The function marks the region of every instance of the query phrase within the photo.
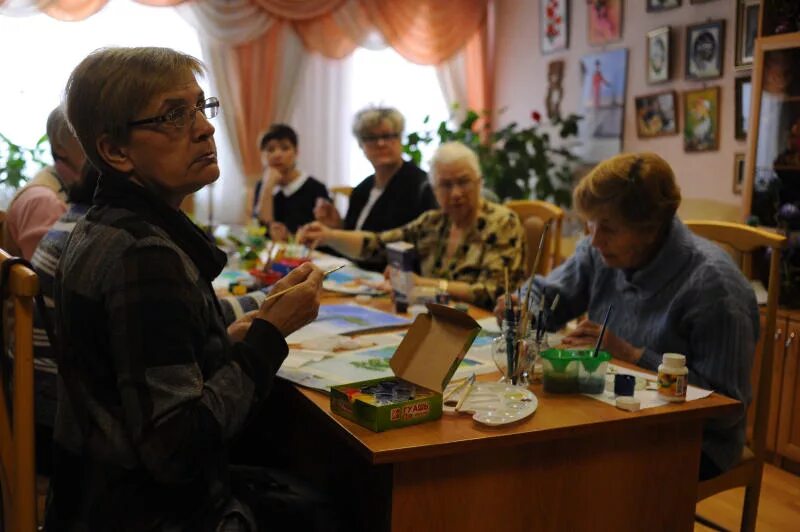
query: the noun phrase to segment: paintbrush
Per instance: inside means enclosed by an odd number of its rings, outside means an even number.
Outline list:
[[[506,328],[505,335],[507,355],[507,377],[513,384],[517,380],[514,376],[515,344],[514,312],[512,299],[509,289],[509,276],[508,267],[504,268],[505,286],[505,313]]]
[[[294,290],[302,285],[302,283],[293,286],[274,294],[270,294],[269,296],[264,299],[265,302],[283,295]],[[328,270],[323,273],[323,279],[332,273],[341,269],[346,265],[342,264]]]
[[[464,388],[468,384],[469,378],[465,378],[467,379],[463,379],[442,397],[443,404],[446,404],[449,399],[457,392]]]
[[[460,411],[467,398],[471,392],[476,379],[476,374],[473,372],[471,376],[467,379],[467,383],[466,387],[457,404],[455,408],[456,412]]]
[[[600,334],[598,337],[596,345],[594,349],[592,357],[597,357],[599,352],[600,347],[606,330],[607,324],[614,304],[609,304],[602,326]]]
[[[525,303],[522,308],[522,314],[519,326],[521,338],[527,334],[528,313],[534,280],[542,254],[546,236],[549,230],[551,221],[547,221],[544,226],[532,268],[526,292]]]

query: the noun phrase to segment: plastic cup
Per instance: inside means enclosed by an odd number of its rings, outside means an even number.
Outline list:
[[[578,378],[579,391],[582,393],[593,394],[600,394],[604,392],[606,383],[606,376],[609,360],[612,358],[608,352],[600,351],[596,357],[592,356],[593,350],[587,352],[580,362]]]
[[[593,350],[548,349],[541,353],[543,368],[543,387],[546,392],[555,393],[602,393],[605,388],[605,376],[610,356],[607,352],[600,351],[597,357],[592,357]]]

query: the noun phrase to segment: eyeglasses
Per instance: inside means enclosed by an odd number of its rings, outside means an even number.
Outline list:
[[[455,180],[443,182],[438,182],[435,184],[435,188],[440,191],[446,193],[451,193],[456,187],[463,191],[468,191],[472,189],[479,180],[466,177],[455,179]]]
[[[220,104],[216,97],[209,97],[200,104],[195,106],[184,105],[173,109],[163,115],[134,121],[128,122],[128,126],[132,127],[151,124],[160,124],[177,129],[181,129],[187,125],[194,125],[198,111],[202,113],[207,120],[218,116]]]
[[[399,138],[399,134],[395,133],[386,133],[388,134],[372,135],[365,135],[360,138],[361,142],[366,144],[375,145],[380,141],[388,142]]]

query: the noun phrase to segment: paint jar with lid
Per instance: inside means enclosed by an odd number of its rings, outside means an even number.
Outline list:
[[[658,393],[660,398],[673,402],[682,402],[686,400],[686,393],[688,382],[688,369],[686,366],[685,356],[677,353],[664,353],[662,359],[662,363],[658,368]]]

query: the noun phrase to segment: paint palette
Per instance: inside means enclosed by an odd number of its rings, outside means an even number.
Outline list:
[[[531,415],[536,411],[538,404],[538,399],[531,391],[526,388],[498,382],[478,382],[474,386],[466,399],[459,412],[455,412],[455,402],[459,401],[459,391],[443,405],[443,413],[450,414],[470,413],[476,422],[491,426],[496,426],[508,424],[521,420]],[[454,383],[453,387],[459,385]]]

